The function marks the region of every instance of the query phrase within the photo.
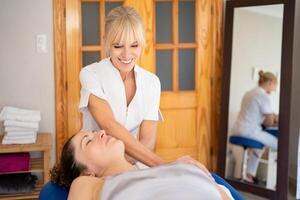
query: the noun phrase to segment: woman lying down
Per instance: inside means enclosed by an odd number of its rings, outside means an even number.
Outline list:
[[[225,188],[217,184],[206,169],[199,163],[194,162],[187,157],[178,162],[162,166],[141,170],[137,170],[131,164],[127,162],[124,156],[125,150],[123,142],[113,137],[106,135],[103,130],[98,132],[80,132],[69,139],[63,148],[60,163],[51,170],[51,177],[52,181],[60,185],[70,188],[68,199],[73,200],[91,199],[100,200],[180,200],[184,199],[191,200],[205,199],[206,200],[233,199],[229,191]],[[194,164],[188,164],[189,162]]]

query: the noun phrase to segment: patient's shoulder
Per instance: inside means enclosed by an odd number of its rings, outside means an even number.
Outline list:
[[[95,199],[99,200],[100,197],[99,196],[101,190],[104,182],[104,180],[100,178],[89,176],[81,176],[77,178],[72,182],[68,198],[69,200],[90,199]]]

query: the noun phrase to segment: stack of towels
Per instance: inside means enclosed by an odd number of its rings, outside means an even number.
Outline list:
[[[14,107],[4,107],[1,112],[0,115],[0,121],[3,121],[5,134],[2,141],[2,144],[29,144],[34,143],[36,142],[37,134],[39,126],[39,122],[41,119],[40,111],[23,109],[18,108]]]

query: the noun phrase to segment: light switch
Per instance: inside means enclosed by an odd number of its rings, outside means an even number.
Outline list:
[[[257,81],[258,79],[258,68],[254,67],[252,67],[252,79],[253,81]]]
[[[36,47],[37,53],[46,53],[47,51],[47,39],[46,35],[42,34],[38,34],[40,35],[36,35]]]

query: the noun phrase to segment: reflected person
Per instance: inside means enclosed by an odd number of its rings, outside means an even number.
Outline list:
[[[247,138],[253,139],[260,142],[266,146],[271,148],[277,151],[277,138],[264,130],[262,127],[278,127],[278,115],[274,113],[271,107],[271,103],[270,96],[271,92],[275,91],[277,84],[277,79],[275,75],[271,72],[267,72],[259,71],[259,76],[258,87],[256,87],[245,94],[242,100],[241,107],[238,117],[233,127],[233,135],[240,135]],[[263,150],[253,150],[251,154],[249,155],[247,164],[246,177],[246,181],[253,183],[256,176],[259,160],[263,153]]]

